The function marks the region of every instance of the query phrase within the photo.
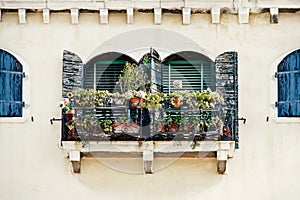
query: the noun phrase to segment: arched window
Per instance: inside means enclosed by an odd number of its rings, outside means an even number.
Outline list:
[[[285,57],[279,64],[277,68],[277,72],[276,74],[278,86],[278,99],[277,103],[278,109],[278,117],[300,117],[300,50],[296,50]]]
[[[99,55],[90,61],[85,65],[84,74],[84,81],[83,85],[85,89],[106,90],[110,92],[115,92],[119,89],[115,87],[116,83],[119,79],[120,74],[121,74],[126,62],[135,63],[137,62],[127,55],[115,52],[110,52]]]
[[[23,108],[25,104],[23,101],[23,79],[25,75],[23,71],[23,67],[19,61],[12,55],[6,51],[0,49],[0,117],[23,117]]]
[[[174,89],[173,84],[174,80],[182,80],[182,89],[192,91],[201,91],[210,88],[211,90],[215,90],[215,72],[214,63],[210,59],[203,55],[199,53],[190,51],[179,52],[171,55],[164,59],[163,64],[164,62],[163,73],[163,83],[164,93]]]

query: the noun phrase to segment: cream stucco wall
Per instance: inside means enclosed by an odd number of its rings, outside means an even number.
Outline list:
[[[200,14],[192,14],[191,25],[182,25],[181,14],[164,14],[162,25],[153,25],[153,14],[135,13],[133,24],[126,24],[126,14],[110,14],[108,25],[99,25],[99,15],[94,13],[80,13],[79,25],[72,25],[69,13],[51,13],[51,24],[42,24],[42,14],[27,13],[27,23],[19,25],[17,12],[4,12],[0,25],[0,47],[9,50],[22,58],[30,66],[30,116],[34,116],[34,121],[27,120],[23,123],[0,123],[0,200],[25,199],[190,199],[300,199],[299,183],[300,123],[276,123],[271,116],[269,123],[265,118],[271,115],[270,87],[271,69],[278,57],[300,47],[300,14],[279,14],[279,24],[269,24],[269,14],[251,14],[249,24],[239,24],[237,15],[221,15],[221,23],[216,25],[210,23],[210,15]],[[92,158],[82,159],[82,171],[79,175],[71,173],[69,162],[58,145],[60,136],[60,123],[50,125],[49,118],[60,117],[59,102],[61,98],[61,85],[62,53],[65,48],[76,53],[85,60],[101,43],[121,33],[146,27],[173,30],[193,40],[212,56],[215,57],[225,51],[234,50],[239,53],[239,116],[247,118],[247,124],[240,123],[240,149],[234,153],[234,158],[229,161],[229,170],[227,175],[217,175],[216,170],[216,160],[211,158],[201,159],[181,159],[152,175],[136,175],[119,172],[105,166]]]

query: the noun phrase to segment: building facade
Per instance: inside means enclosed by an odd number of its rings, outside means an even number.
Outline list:
[[[299,199],[297,175],[300,164],[297,156],[300,151],[300,82],[299,77],[300,63],[299,45],[300,39],[299,2],[295,1],[136,1],[109,1],[0,1],[0,29],[1,99],[0,115],[1,183],[0,199],[135,199],[139,198],[154,199],[241,199]],[[107,53],[117,52],[127,56],[132,61],[138,62],[152,47],[158,52],[162,61],[170,61],[173,55],[186,52],[187,59],[193,57],[191,52],[201,55],[199,59],[215,65],[220,55],[226,52],[235,52],[237,56],[238,114],[236,121],[238,129],[238,138],[231,140],[235,145],[226,149],[226,173],[219,174],[217,168],[222,148],[193,152],[192,156],[187,154],[174,155],[183,143],[175,142],[167,147],[168,156],[155,156],[149,160],[147,152],[140,157],[137,150],[131,156],[120,154],[107,156],[105,149],[99,154],[89,153],[90,147],[84,153],[81,145],[74,142],[69,146],[62,143],[62,122],[54,120],[62,118],[62,111],[59,105],[63,98],[63,66],[67,65],[66,52],[75,55],[83,69],[93,63],[95,58],[108,59]],[[153,174],[144,174],[147,160],[153,161]],[[74,165],[78,164],[78,156],[81,163],[80,174],[74,173]],[[200,143],[199,148],[205,148],[206,143]],[[216,156],[210,154],[209,151],[218,152]],[[134,143],[130,148],[137,148]],[[161,143],[153,143],[158,147]]]

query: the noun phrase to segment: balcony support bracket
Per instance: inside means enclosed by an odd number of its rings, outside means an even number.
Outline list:
[[[80,173],[81,164],[80,151],[74,150],[73,150],[69,152],[69,160],[70,160],[72,164],[72,168],[74,173]]]
[[[153,162],[154,158],[153,143],[152,141],[148,141],[150,142],[145,142],[143,145],[144,150],[143,151],[143,163],[144,173],[147,174],[152,174],[153,172]]]

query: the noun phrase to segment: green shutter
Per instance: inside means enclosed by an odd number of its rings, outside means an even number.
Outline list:
[[[182,90],[197,91],[201,91],[209,88],[213,91],[215,89],[214,68],[212,63],[201,61],[196,61],[176,60],[171,60],[167,64],[163,66],[163,80],[164,92],[167,93],[169,92],[169,86],[171,91],[174,90],[173,85],[174,80],[182,80]]]

